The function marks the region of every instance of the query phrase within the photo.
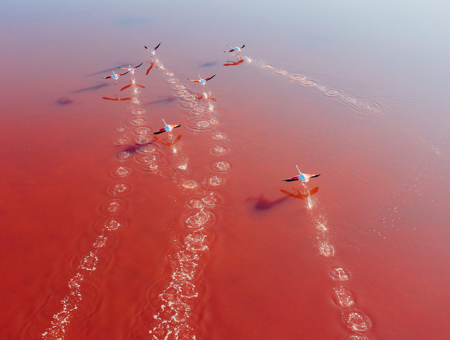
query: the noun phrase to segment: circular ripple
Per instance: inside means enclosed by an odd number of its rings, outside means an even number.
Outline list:
[[[126,138],[120,138],[116,140],[115,143],[115,144],[120,145],[124,145],[129,143],[129,140]]]
[[[283,76],[288,74],[288,72],[284,70],[276,70],[275,72],[280,75],[284,75]]]
[[[112,199],[103,203],[101,207],[101,211],[106,214],[109,215],[118,215],[122,213],[126,210],[126,202],[120,199]]]
[[[117,129],[119,132],[124,132],[126,130],[126,126],[118,126]]]
[[[96,229],[102,233],[113,231],[118,230],[116,229],[122,228],[128,225],[128,221],[122,217],[117,216],[113,216],[106,219],[101,220],[96,226]]]
[[[365,332],[370,329],[371,325],[371,322],[369,318],[363,313],[359,311],[354,310],[352,311],[344,312],[343,315],[343,321],[347,328],[352,331],[357,333],[361,333]]]
[[[119,183],[113,185],[108,188],[108,192],[112,195],[116,197],[121,197],[131,193],[132,189],[133,188],[129,185],[124,183]]]
[[[209,131],[215,128],[215,124],[211,124],[211,120],[210,119],[206,119],[203,117],[194,117],[196,118],[189,119],[187,124],[189,129],[196,131]]]
[[[271,69],[273,69],[273,66],[266,64],[261,66],[264,68]]]
[[[219,161],[221,162],[216,162],[212,164],[211,168],[215,171],[220,172],[224,172],[228,171],[231,167],[231,164],[225,161]]]
[[[132,112],[133,114],[137,115],[141,115],[145,113],[145,110],[140,108],[135,108],[137,109],[133,109]]]
[[[333,287],[333,289],[335,301],[340,307],[344,308],[348,308],[354,305],[355,303],[352,295],[348,289],[347,289],[343,286]]]
[[[212,137],[213,139],[218,140],[222,140],[226,139],[226,135],[223,133],[221,132],[217,132],[213,134]]]
[[[136,144],[141,145],[149,144],[155,140],[153,136],[149,135],[137,135],[135,139]]]
[[[177,84],[173,86],[173,89],[178,90],[182,90],[187,88],[187,86],[183,84]]]
[[[145,135],[150,134],[152,130],[150,128],[146,127],[139,127],[134,130],[136,134],[141,135]]]
[[[211,211],[205,210],[201,210],[199,211],[195,211],[190,213],[185,219],[186,224],[188,228],[195,229],[206,227],[212,225],[215,221],[215,216]]]
[[[118,152],[117,156],[119,159],[123,161],[131,159],[133,156],[133,154],[131,152],[127,151],[123,151],[119,153]]]
[[[168,83],[175,84],[179,82],[179,79],[175,78],[169,78],[167,81]],[[169,74],[173,75],[173,73],[171,73]]]
[[[334,247],[326,242],[324,242],[319,245],[319,250],[320,254],[326,257],[331,257],[335,255],[335,251]]]
[[[204,206],[203,202],[199,199],[191,199],[188,205],[191,208],[196,209],[200,209],[204,208]]]
[[[212,188],[218,188],[222,186],[226,183],[226,179],[222,176],[218,175],[215,175],[208,178],[207,179],[205,183],[206,186]]]
[[[156,144],[151,144],[153,145],[138,146],[136,149],[136,151],[137,153],[145,155],[146,154],[151,154],[157,151],[158,147],[158,145]]]
[[[169,71],[168,70],[165,74],[166,76],[171,77],[175,74],[174,73]]]
[[[131,120],[131,124],[136,125],[141,125],[145,124],[146,120],[143,118],[138,118]]]
[[[163,158],[162,154],[157,151],[155,151],[149,154],[138,154],[136,157],[136,161],[140,163],[149,163],[161,160]]]
[[[350,277],[350,273],[342,268],[338,267],[336,268],[335,268],[330,271],[330,275],[333,280],[342,281],[347,281]]]
[[[329,97],[336,97],[343,96],[344,94],[342,91],[331,88],[327,88],[327,89],[323,91],[324,95],[325,95]]]
[[[165,164],[165,162],[159,161],[150,161],[152,162],[141,163],[141,166],[142,170],[147,171],[153,172],[161,170]]]
[[[195,181],[191,180],[187,180],[185,181],[184,181],[182,185],[183,185],[184,188],[189,189],[193,189],[197,187],[197,183]]]
[[[227,154],[229,150],[225,146],[221,145],[217,145],[213,147],[212,146],[211,153],[214,155],[219,156]]]
[[[111,175],[116,178],[123,178],[128,176],[132,174],[132,169],[127,167],[119,167],[115,169],[111,172]]]
[[[211,193],[201,199],[204,205],[205,204],[208,208],[212,209],[213,208],[217,205],[223,202],[222,198],[217,194],[215,193]]]
[[[209,117],[210,113],[209,110],[205,107],[201,105],[197,105],[197,106],[192,107],[190,111],[190,114],[194,114],[192,115],[196,116],[208,114]]]
[[[305,76],[296,74],[294,74],[290,76],[290,79],[294,81],[298,81],[305,80],[306,78]]]

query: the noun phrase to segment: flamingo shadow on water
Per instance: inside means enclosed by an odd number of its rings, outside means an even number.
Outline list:
[[[156,140],[153,140],[143,144],[135,144],[129,145],[123,150],[121,151],[126,151],[131,153],[135,153],[136,152],[140,149],[145,147],[156,143]]]

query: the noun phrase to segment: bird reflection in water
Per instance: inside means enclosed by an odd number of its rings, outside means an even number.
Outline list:
[[[150,66],[146,72],[146,75],[148,75],[150,71],[153,67],[155,64],[155,62],[146,62],[150,64]]]
[[[226,61],[228,62],[222,65],[225,66],[235,66],[239,65],[244,62],[244,59],[242,58],[238,58],[240,57],[235,56],[237,60],[235,61]]]
[[[300,190],[297,189],[293,187],[292,189],[298,193],[292,193],[288,191],[282,189],[281,192],[291,197],[297,198],[303,200],[308,199],[306,198],[310,197],[318,192],[319,188],[320,187],[316,187],[307,192],[301,193]]]
[[[103,97],[101,98],[105,100],[120,101],[124,101],[133,99],[131,97],[121,98],[120,98],[116,95],[115,94],[116,98]]]
[[[178,135],[176,139],[172,141],[167,140],[162,138],[157,138],[159,137],[154,136],[155,139],[162,144],[163,144],[171,148],[174,147],[175,144],[178,143],[182,136],[183,135]],[[169,135],[169,138],[171,138],[171,135]]]

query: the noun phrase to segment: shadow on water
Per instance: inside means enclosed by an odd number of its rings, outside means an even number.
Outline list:
[[[176,100],[178,98],[176,97],[169,96],[161,99],[145,103],[142,105],[148,105],[165,104],[169,104]]]
[[[201,67],[209,67],[216,66],[218,63],[218,61],[214,61],[210,62],[206,62],[199,65]]]
[[[55,103],[58,105],[63,106],[70,104],[74,103],[73,102],[73,100],[69,98],[65,97],[63,97],[59,98]]]
[[[248,197],[247,201],[255,200],[257,201],[254,207],[255,210],[266,210],[270,209],[276,205],[277,205],[289,199],[289,197],[282,197],[278,199],[271,201],[265,198],[263,194],[261,194],[259,198],[254,198]]]
[[[135,144],[127,146],[123,151],[126,151],[132,153],[136,152],[142,148],[144,148],[150,145],[156,144],[156,140],[153,140],[153,141],[143,144]]]
[[[104,83],[97,85],[81,89],[70,92],[73,93],[77,93],[81,92],[94,91],[100,89],[104,87],[110,86],[110,84],[109,84]]]

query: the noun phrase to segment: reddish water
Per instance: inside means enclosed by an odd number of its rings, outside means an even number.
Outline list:
[[[278,7],[248,3],[209,4],[200,2],[153,6],[134,3],[131,14],[120,3],[80,4],[64,7],[50,3],[22,10],[12,4],[1,14],[3,81],[1,96],[2,188],[1,293],[0,338],[5,339],[361,339],[446,339],[449,333],[450,294],[448,208],[450,195],[448,175],[449,77],[445,61],[450,56],[442,32],[446,30],[442,9],[428,10],[416,4],[385,9],[330,3],[320,7],[295,4]],[[117,81],[98,79],[121,67],[144,62],[134,75],[138,87],[122,88],[130,83],[130,73]],[[295,163],[305,172],[322,174],[305,185],[280,180],[296,175]],[[202,85],[187,81],[200,76],[218,75],[207,83],[206,92],[215,99],[197,97]],[[222,52],[228,43],[247,45],[242,51],[243,61]],[[183,127],[153,138],[153,132],[164,126],[160,118]],[[161,41],[154,67],[143,45],[154,46]],[[346,25],[335,20],[336,11],[343,11]],[[110,101],[116,95],[133,100]]]

